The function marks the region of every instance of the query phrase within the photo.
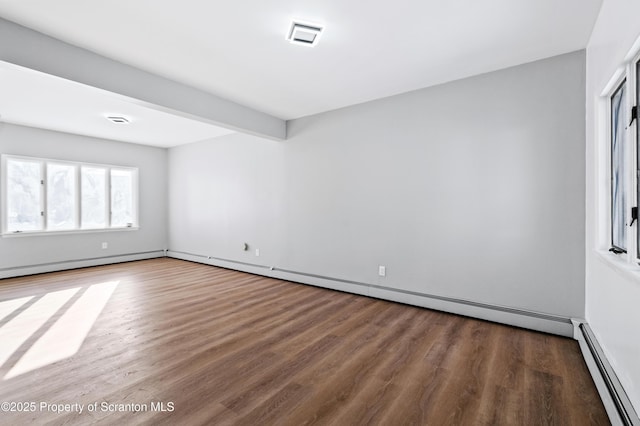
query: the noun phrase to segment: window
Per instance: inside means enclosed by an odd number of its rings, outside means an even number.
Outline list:
[[[117,169],[111,169],[111,220],[112,226],[132,226],[134,210],[134,192],[133,190],[134,180],[133,170]]]
[[[640,200],[640,126],[637,121],[638,107],[640,104],[640,59],[638,59],[634,66],[635,76],[635,85],[636,89],[635,94],[635,105],[631,110],[631,119],[635,121],[636,135],[635,133],[636,140],[636,189],[636,200]],[[640,258],[640,226],[637,226],[638,231],[636,235],[636,258]],[[638,216],[638,210],[636,206],[635,215]]]
[[[108,182],[107,177],[107,168],[90,166],[81,166],[81,227],[87,229],[103,228],[107,226],[108,220],[108,212],[107,208],[108,204],[106,198]]]
[[[626,157],[625,153],[626,147],[626,132],[625,128],[626,122],[625,116],[626,102],[626,81],[623,81],[610,98],[610,124],[611,134],[610,138],[611,146],[611,240],[612,250],[616,252],[626,252],[626,225],[625,221],[626,207],[626,182],[625,167]]]
[[[20,230],[27,231],[35,231],[43,229],[42,206],[43,202],[43,193],[41,184],[43,171],[41,163],[36,161],[24,160],[16,160],[8,160],[5,168],[7,187],[5,191],[7,199],[6,206],[6,230],[9,232],[15,232]]]
[[[67,164],[46,163],[47,183],[46,187],[47,199],[46,207],[47,217],[47,228],[51,230],[69,230],[77,227],[77,215],[76,166]]]
[[[4,234],[93,230],[137,227],[137,169],[104,165],[88,164],[2,155],[2,175],[3,213],[2,230]]]
[[[604,217],[600,224],[608,226],[609,242],[601,241],[603,245],[608,244],[609,251],[619,255],[628,262],[640,263],[640,227],[638,223],[638,200],[640,200],[640,131],[637,121],[637,106],[640,102],[640,52],[636,52],[636,56],[619,68],[615,75],[610,81],[602,95],[601,112],[606,115],[607,130],[606,137],[609,164],[601,163],[604,172],[606,166],[609,187],[606,196],[600,199],[608,201],[608,220]],[[600,236],[605,237],[604,231]]]

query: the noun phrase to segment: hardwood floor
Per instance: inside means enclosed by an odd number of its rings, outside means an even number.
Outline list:
[[[36,403],[33,412],[0,412],[0,424],[171,424],[256,425],[260,424],[503,425],[604,425],[610,423],[580,353],[577,341],[419,308],[171,259],[157,259],[13,279],[0,280],[0,402],[11,402],[14,409],[34,408],[20,403]],[[45,404],[83,404],[82,414],[73,406],[57,408]]]

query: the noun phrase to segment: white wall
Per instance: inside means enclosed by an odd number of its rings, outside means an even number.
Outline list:
[[[604,131],[598,119],[598,98],[640,34],[640,2],[627,0],[605,0],[587,48],[586,121],[587,129],[586,222],[586,317],[632,402],[636,411],[640,414],[640,344],[638,340],[640,321],[640,279],[625,271],[624,265],[612,259],[613,255],[598,253],[599,244],[598,235],[598,182],[597,157],[598,147],[603,141],[597,137]]]
[[[169,150],[170,249],[397,289],[406,292],[442,296],[568,317],[584,316],[584,52],[573,53],[289,122],[287,141],[278,142],[237,134]],[[387,278],[378,278],[378,264],[387,266]],[[253,246],[249,252],[242,251],[243,241]],[[255,257],[254,248],[261,249],[261,257]]]
[[[118,142],[0,123],[0,153],[83,162],[139,167],[139,217],[140,229],[135,231],[96,232],[76,234],[10,237],[0,238],[0,276],[10,276],[42,271],[37,268],[19,268],[37,265],[135,253],[163,250],[167,242],[166,186],[167,164],[167,150],[158,148]],[[71,262],[66,267],[82,266],[86,264]],[[108,250],[101,249],[101,242],[108,242]],[[62,269],[59,265],[47,269]]]

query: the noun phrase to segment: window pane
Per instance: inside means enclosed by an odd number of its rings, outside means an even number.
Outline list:
[[[7,232],[42,230],[42,218],[41,213],[42,209],[41,174],[41,163],[32,161],[27,161],[8,159],[7,164]]]
[[[82,167],[81,172],[81,209],[82,213],[81,224],[82,228],[102,228],[107,226],[106,205],[106,169],[94,167]]]
[[[76,191],[76,167],[72,165],[49,163],[47,165],[47,229],[52,230],[66,230],[76,228],[76,214],[77,210]]]
[[[133,210],[133,171],[129,170],[111,169],[111,226],[133,226],[134,211]]]
[[[612,162],[611,166],[612,170],[611,182],[612,212],[612,245],[617,248],[626,250],[626,237],[625,214],[626,210],[625,163],[625,134],[626,116],[624,112],[626,104],[626,84],[624,81],[611,98],[611,157]]]

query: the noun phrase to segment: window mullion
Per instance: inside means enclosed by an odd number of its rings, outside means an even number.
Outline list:
[[[111,168],[107,168],[107,178],[105,179],[107,187],[106,190],[106,203],[107,227],[110,228],[112,227],[112,205],[111,207],[112,199],[112,179]]]
[[[81,175],[81,169],[80,165],[76,164],[75,167],[75,185],[76,189],[75,193],[76,197],[75,226],[76,229],[81,229],[82,201]]]
[[[47,231],[48,227],[47,212],[48,202],[47,198],[48,194],[47,189],[47,181],[48,177],[47,170],[47,163],[43,161],[41,164],[41,213],[40,211],[41,219],[41,227],[43,231]]]

